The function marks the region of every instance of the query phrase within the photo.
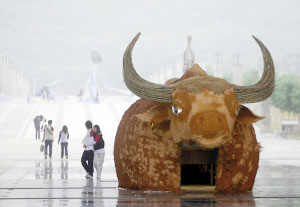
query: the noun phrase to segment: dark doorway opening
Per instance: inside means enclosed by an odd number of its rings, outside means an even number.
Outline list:
[[[215,185],[216,165],[218,151],[217,149],[215,150],[191,150],[193,151],[186,150],[182,150],[181,169],[181,184],[182,186],[187,185]]]

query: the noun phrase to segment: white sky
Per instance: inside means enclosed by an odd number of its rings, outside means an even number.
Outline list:
[[[93,66],[89,55],[92,50],[99,51],[103,59],[104,77],[114,85],[123,85],[121,69],[123,53],[127,45],[137,32],[143,33],[135,48],[134,57],[135,68],[146,78],[153,70],[158,70],[160,65],[165,64],[168,58],[183,54],[186,46],[186,38],[189,33],[193,36],[192,47],[195,52],[204,51],[208,56],[217,51],[221,52],[225,59],[235,54],[242,54],[245,62],[250,61],[250,65],[245,65],[246,68],[252,68],[257,65],[256,61],[261,54],[251,35],[259,37],[269,49],[276,63],[280,64],[281,60],[291,55],[300,54],[300,1],[294,0],[285,1],[267,0],[262,1],[224,0],[153,0],[149,1],[135,0],[122,1],[84,0],[0,0],[0,52],[10,57],[11,61],[18,65],[21,72],[37,80],[38,87],[59,80],[59,87],[65,92],[78,92],[80,87],[84,85],[88,73]]]

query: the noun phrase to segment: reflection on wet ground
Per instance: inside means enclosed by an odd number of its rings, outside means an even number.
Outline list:
[[[259,207],[278,206],[283,207],[300,206],[300,139],[293,139],[281,138],[272,134],[263,134],[256,136],[262,147],[260,158],[260,165],[253,192],[240,194],[215,194],[207,192],[187,192],[179,194],[152,192],[139,192],[122,189],[118,189],[118,184],[115,172],[113,154],[114,136],[123,113],[131,103],[119,103],[119,99],[107,98],[108,102],[96,105],[90,104],[63,103],[53,104],[9,106],[11,104],[1,104],[0,117],[11,117],[2,119],[0,134],[0,206],[26,206],[30,207],[37,206],[73,206],[116,206],[120,207],[127,206],[184,206],[191,207],[195,206],[214,207],[233,207],[238,206],[247,207],[254,206]],[[106,153],[102,177],[104,181],[88,180],[84,179],[85,174],[80,162],[82,150],[81,140],[85,133],[84,122],[88,118],[100,124],[106,139]],[[43,160],[44,155],[40,151],[40,142],[33,139],[35,131],[32,125],[32,118],[37,112],[53,118],[57,131],[66,123],[72,133],[69,149],[69,160],[60,160],[60,147],[55,144],[53,148],[53,160]],[[17,128],[21,131],[16,137],[10,132]],[[7,109],[14,106],[14,111]]]
[[[185,206],[190,207],[194,206],[215,207],[244,206],[300,206],[300,167],[292,166],[272,165],[265,161],[262,161],[253,192],[234,194],[215,194],[211,192],[186,192],[182,193],[140,192],[122,189],[118,189],[118,185],[117,181],[103,180],[105,181],[85,179],[79,162],[74,160],[41,160],[37,161],[29,161],[19,162],[17,165],[0,176],[0,206],[121,206]]]

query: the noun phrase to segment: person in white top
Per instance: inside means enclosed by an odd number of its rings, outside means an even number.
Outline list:
[[[53,138],[54,127],[53,129],[52,125],[52,120],[49,120],[47,125],[44,130],[44,134],[42,142],[46,141],[45,142],[45,147],[44,151],[45,159],[47,159],[48,151],[48,146],[49,148],[49,159],[53,158],[52,157],[52,144],[54,139]]]
[[[94,146],[94,165],[97,172],[97,179],[101,179],[102,167],[104,162],[105,152],[105,147],[104,149],[105,142],[104,142],[102,133],[99,126],[95,124],[92,130],[92,134],[94,139],[93,138],[92,143]]]
[[[68,129],[66,125],[64,125],[62,129],[62,130],[59,135],[58,143],[58,145],[60,141],[61,143],[61,158],[62,160],[65,154],[66,158],[67,160],[68,158],[68,142],[69,136]]]
[[[84,147],[84,151],[82,155],[81,160],[82,165],[87,173],[86,176],[88,178],[93,178],[93,165],[94,153],[93,149],[94,149],[93,145],[88,144],[91,143],[93,139],[93,137],[91,137],[92,126],[92,122],[88,120],[89,121],[86,121],[85,125],[87,129],[87,132],[85,136],[82,141],[83,147]]]

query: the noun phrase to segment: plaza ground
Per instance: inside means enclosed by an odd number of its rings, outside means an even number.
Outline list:
[[[183,192],[179,194],[156,192],[141,192],[119,189],[113,161],[113,151],[114,137],[120,120],[124,112],[133,102],[132,98],[110,96],[99,104],[87,103],[81,103],[74,97],[61,98],[54,103],[48,103],[39,101],[29,104],[22,101],[10,102],[0,102],[0,206],[140,206],[243,206],[300,206],[300,139],[294,138],[282,138],[274,134],[262,134],[258,133],[257,137],[262,146],[260,160],[260,165],[253,191],[248,193],[238,194],[215,194],[209,191],[193,192]],[[89,119],[95,124],[99,124],[103,132],[106,143],[106,153],[102,177],[102,181],[84,179],[85,174],[80,162],[82,150],[81,140],[85,134],[84,122]],[[39,150],[41,140],[35,140],[33,118],[40,114],[53,121],[55,130],[55,140],[53,146],[53,158],[45,160],[43,155]],[[63,125],[68,125],[70,134],[69,149],[69,159],[60,160],[60,147],[57,143],[58,134]]]

